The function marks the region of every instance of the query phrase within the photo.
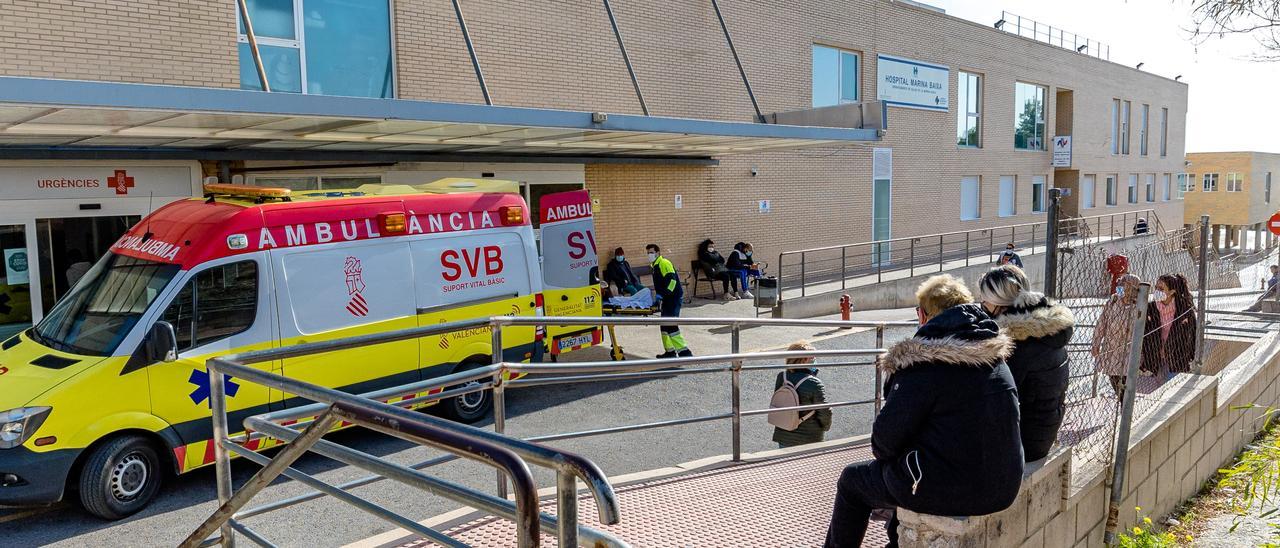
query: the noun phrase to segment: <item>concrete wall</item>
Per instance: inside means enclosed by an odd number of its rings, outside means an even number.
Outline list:
[[[1203,482],[1234,457],[1261,428],[1260,410],[1240,410],[1235,407],[1256,404],[1265,407],[1280,404],[1280,334],[1270,334],[1238,357],[1216,376],[1180,375],[1155,392],[1143,398],[1139,408],[1150,409],[1133,423],[1121,503],[1118,512],[1118,531],[1130,530],[1142,516],[1136,515],[1135,506],[1154,518],[1170,513],[1184,500],[1197,493]],[[1050,456],[1048,465],[1034,467],[1012,508],[990,516],[956,519],[901,512],[903,546],[955,546],[1102,547],[1110,489],[1105,468],[1078,461],[1062,466]],[[1065,473],[1069,488],[1058,489],[1051,480]]]

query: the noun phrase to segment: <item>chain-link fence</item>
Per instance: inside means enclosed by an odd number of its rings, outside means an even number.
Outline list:
[[[1141,417],[1157,403],[1150,395],[1179,373],[1214,374],[1251,346],[1252,342],[1277,325],[1262,314],[1244,315],[1250,310],[1259,310],[1269,264],[1275,264],[1275,249],[1249,256],[1221,256],[1212,246],[1203,251],[1205,272],[1201,272],[1200,227],[1158,231],[1104,242],[1089,238],[1077,219],[1062,219],[1059,226],[1055,293],[1074,313],[1077,324],[1069,349],[1071,371],[1064,422],[1059,434],[1059,442],[1073,448],[1080,464],[1106,466],[1112,462],[1125,384],[1132,383],[1135,389],[1133,417]],[[1134,347],[1133,331],[1136,314],[1141,314],[1145,324],[1139,351],[1139,374],[1131,379],[1127,370]],[[1142,283],[1150,284],[1150,302],[1137,303],[1138,286]],[[1201,302],[1201,279],[1207,282]],[[1201,326],[1205,328],[1203,343],[1199,343]]]

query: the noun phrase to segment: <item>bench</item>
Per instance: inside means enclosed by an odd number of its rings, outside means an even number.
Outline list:
[[[716,289],[716,284],[720,281],[709,276],[708,272],[702,266],[697,259],[691,261],[689,273],[685,283],[686,287],[691,287],[690,298],[697,297],[697,291],[700,283],[705,282],[709,285],[712,293],[711,299],[716,299],[719,295]]]

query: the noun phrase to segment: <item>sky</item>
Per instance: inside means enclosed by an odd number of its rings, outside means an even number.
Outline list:
[[[1188,0],[1073,0],[1069,2],[1037,0],[925,0],[929,4],[945,9],[948,14],[987,24],[995,24],[1003,10],[1108,44],[1112,61],[1132,65],[1144,62],[1143,70],[1169,77],[1180,75],[1189,86],[1186,141],[1186,152],[1243,151],[1280,152],[1280,109],[1274,101],[1280,93],[1280,62],[1254,62],[1246,57],[1261,50],[1253,38],[1234,37],[1197,44],[1190,35],[1192,3]]]

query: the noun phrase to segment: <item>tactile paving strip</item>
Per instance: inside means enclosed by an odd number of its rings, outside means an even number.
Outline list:
[[[822,545],[831,515],[837,480],[842,469],[850,463],[871,459],[870,446],[860,446],[694,473],[630,485],[616,489],[623,518],[620,524],[605,527],[595,523],[595,505],[589,496],[580,497],[579,513],[582,524],[608,531],[637,547],[805,547]],[[514,546],[515,530],[510,521],[487,516],[456,526],[446,532],[451,537],[474,546],[497,547]],[[887,542],[883,522],[872,521],[864,546],[884,546]],[[401,545],[406,547],[435,546],[428,539],[420,539]],[[555,500],[543,501],[542,511],[555,513]],[[541,546],[556,546],[554,537],[543,534]]]

